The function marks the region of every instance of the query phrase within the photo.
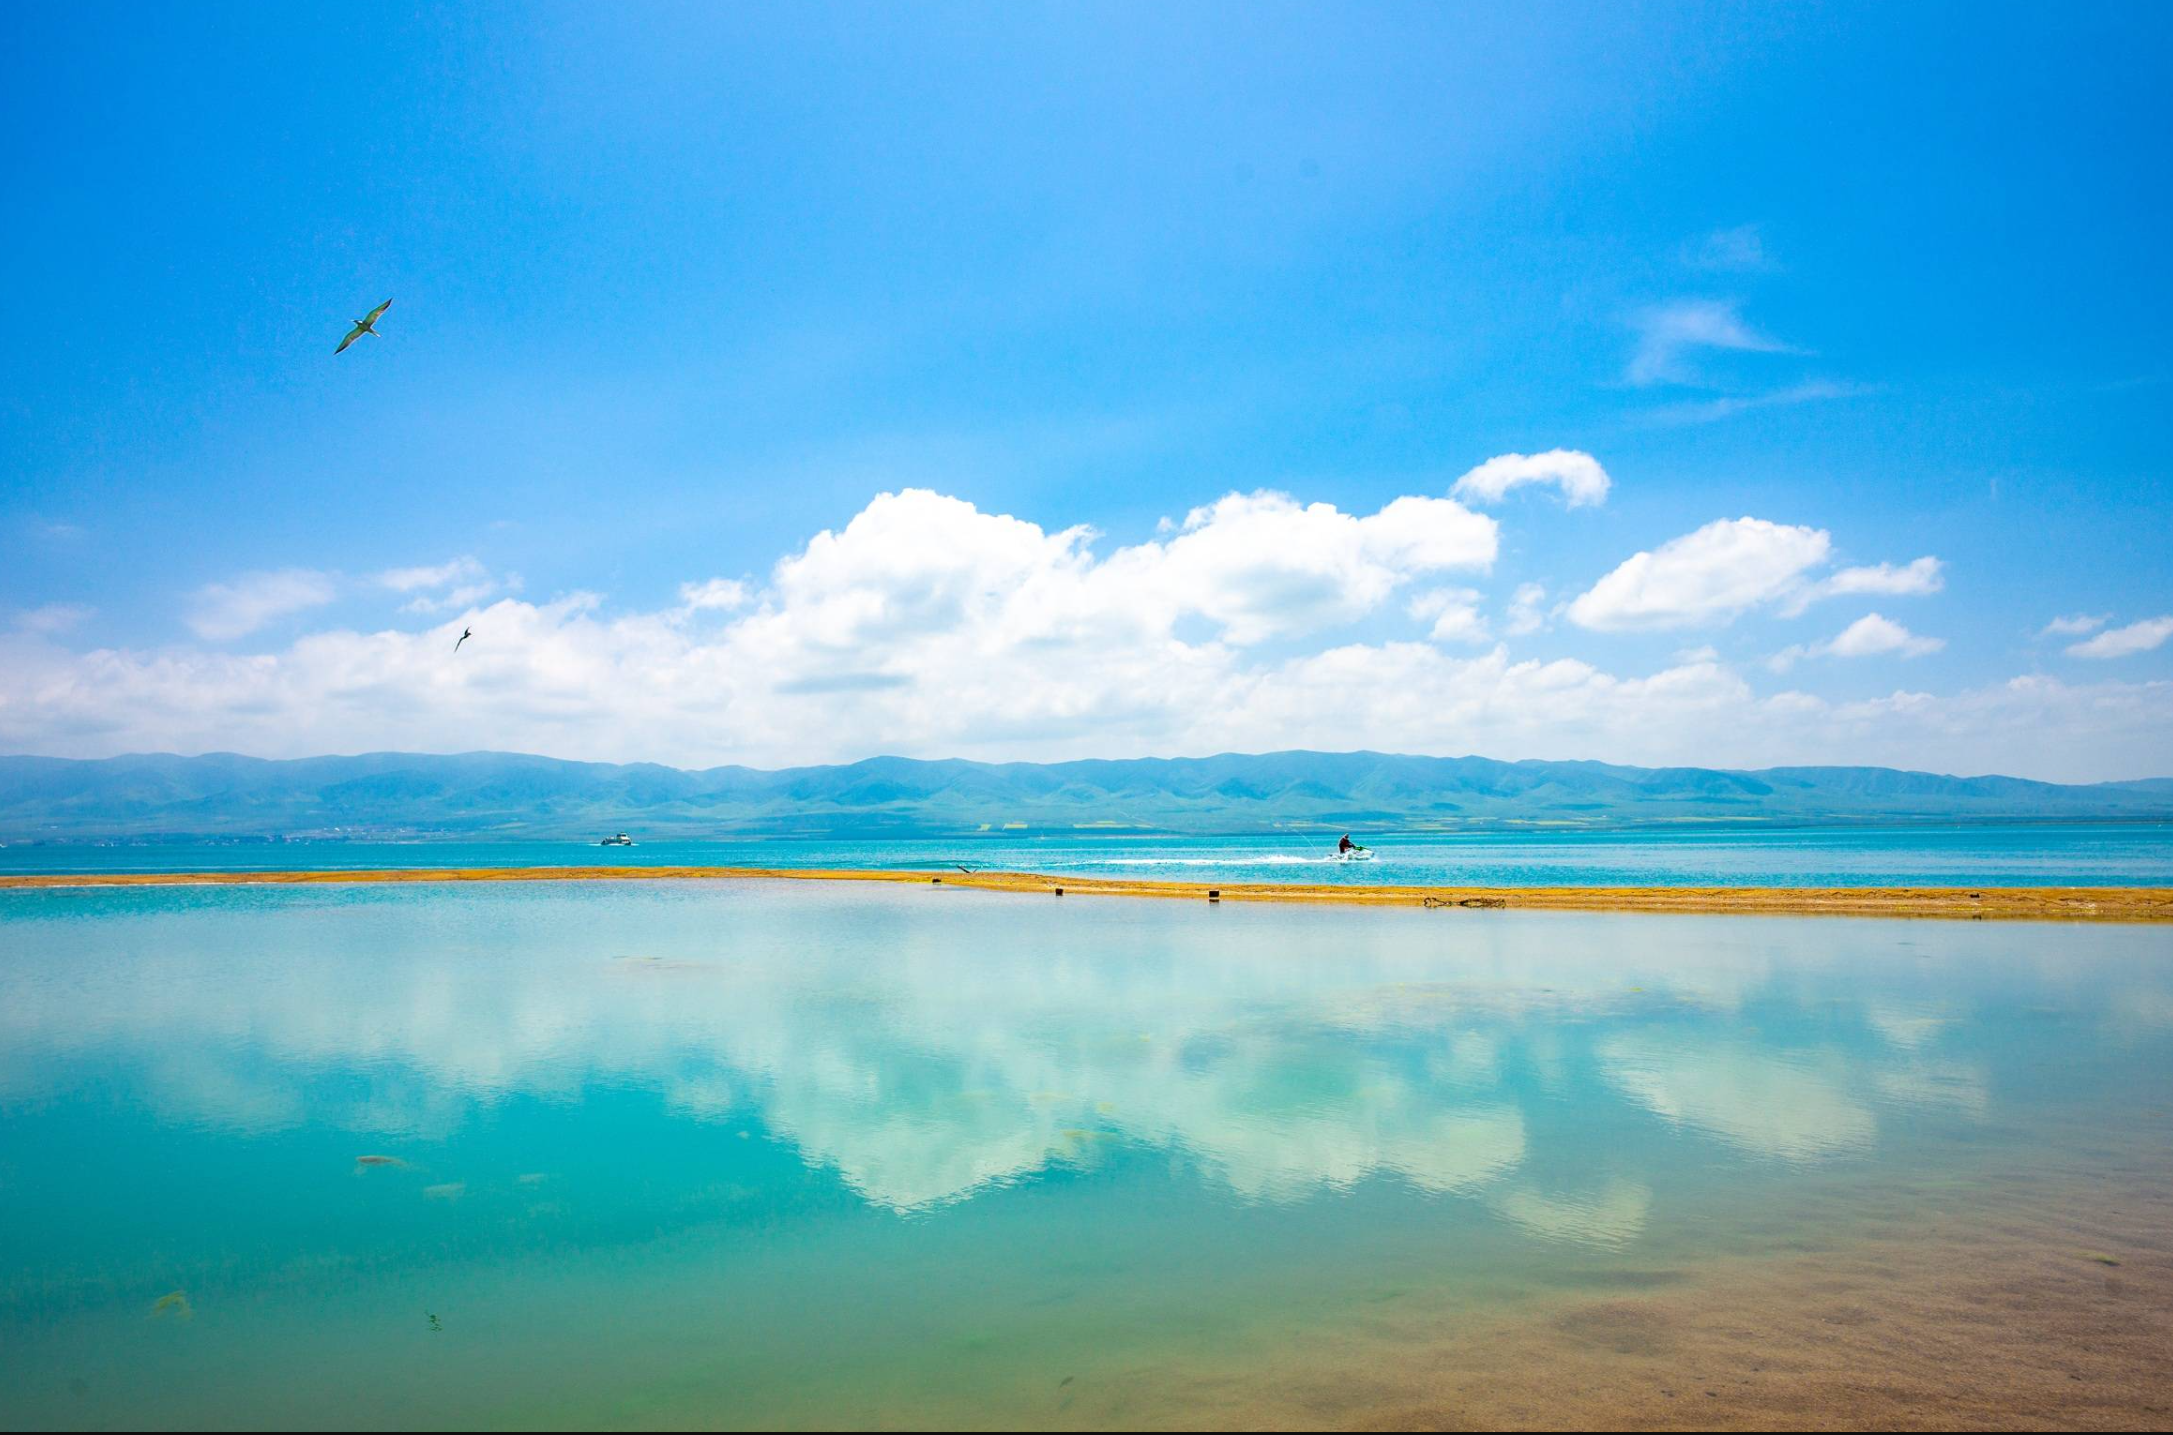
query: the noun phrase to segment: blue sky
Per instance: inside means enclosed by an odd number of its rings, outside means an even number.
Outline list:
[[[62,753],[506,748],[691,764],[846,759],[881,751],[1028,758],[1312,745],[1669,762],[1869,762],[2079,778],[2173,774],[2173,98],[2173,14],[2153,6],[1023,7],[205,8],[10,6],[4,150],[10,307],[0,362],[0,749]],[[1496,494],[1458,480],[1496,457],[1561,453],[1605,474],[1605,496],[1574,503],[1562,458]],[[332,357],[349,319],[391,295],[383,336]]]

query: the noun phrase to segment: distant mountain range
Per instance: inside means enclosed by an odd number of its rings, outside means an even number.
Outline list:
[[[1995,776],[1962,778],[1870,767],[1801,767],[1748,771],[1298,751],[1199,758],[996,764],[881,758],[845,765],[764,771],[736,766],[690,771],[648,764],[610,765],[501,753],[430,755],[389,753],[274,761],[231,755],[144,755],[92,760],[0,756],[0,842],[353,837],[591,837],[623,829],[647,838],[742,834],[865,835],[1104,827],[1211,833],[1333,828],[1377,833],[1533,826],[1609,827],[1700,822],[1835,823],[1946,820],[2005,821],[2173,819],[2173,778],[2074,786]]]

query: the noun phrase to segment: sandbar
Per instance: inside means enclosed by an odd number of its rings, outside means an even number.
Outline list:
[[[190,885],[283,885],[476,882],[760,880],[874,882],[982,891],[1232,902],[1268,902],[1428,908],[1461,913],[1513,909],[1643,913],[1848,916],[1980,920],[2173,922],[2173,888],[2140,886],[1910,887],[1539,886],[1535,887],[1184,882],[1054,876],[1026,872],[677,866],[538,866],[513,868],[449,868],[0,875],[0,889],[91,888]]]

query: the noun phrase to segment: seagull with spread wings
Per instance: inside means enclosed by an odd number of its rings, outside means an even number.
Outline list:
[[[365,335],[377,336],[375,324],[391,305],[392,300],[388,298],[364,317],[355,321],[354,326],[346,335],[335,350],[335,354],[341,353],[358,338]]]

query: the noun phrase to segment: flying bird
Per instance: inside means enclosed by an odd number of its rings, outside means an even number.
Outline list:
[[[392,300],[388,298],[364,317],[355,321],[354,326],[346,335],[335,350],[335,354],[341,353],[358,338],[366,334],[376,336],[375,323],[389,308]]]
[[[472,636],[472,630],[464,628],[462,635],[456,641],[455,652],[457,652],[460,646]]]

